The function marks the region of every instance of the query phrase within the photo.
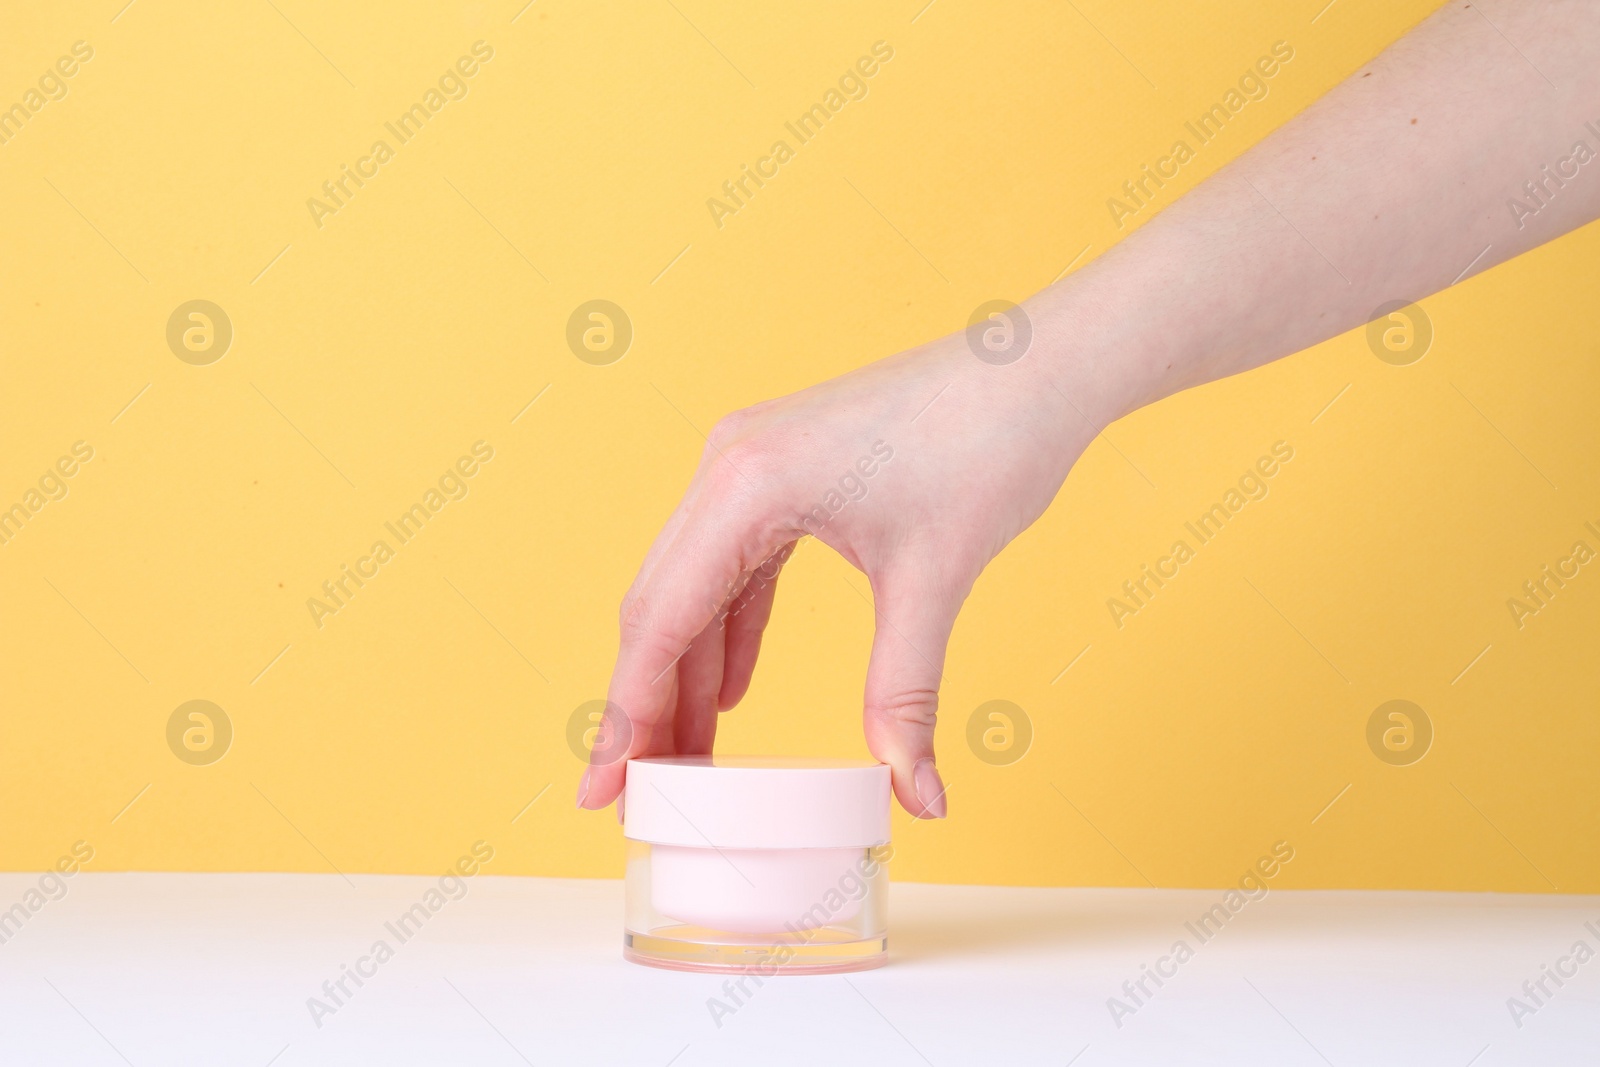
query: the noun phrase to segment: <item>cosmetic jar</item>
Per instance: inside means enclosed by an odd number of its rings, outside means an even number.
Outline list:
[[[887,904],[891,771],[887,765],[862,761],[716,755],[633,759],[627,765],[624,816],[627,856],[624,956],[634,962],[681,970],[769,974],[847,972],[880,966],[887,961]]]

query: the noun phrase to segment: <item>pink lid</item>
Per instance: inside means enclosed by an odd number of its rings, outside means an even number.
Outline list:
[[[627,764],[623,833],[628,838],[645,842],[703,848],[829,848],[870,847],[890,840],[891,768],[872,761],[716,755],[632,759]]]

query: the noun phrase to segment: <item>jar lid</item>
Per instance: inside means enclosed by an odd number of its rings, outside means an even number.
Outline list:
[[[891,771],[888,765],[862,760],[717,755],[639,758],[628,761],[624,809],[624,836],[650,843],[706,848],[823,848],[872,847],[890,840]]]

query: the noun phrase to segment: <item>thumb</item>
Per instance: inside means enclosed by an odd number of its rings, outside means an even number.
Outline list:
[[[919,818],[944,818],[947,812],[946,789],[936,768],[933,743],[940,682],[948,641],[964,596],[944,588],[929,574],[898,574],[875,583],[875,633],[865,690],[864,727],[867,746],[873,757],[891,766],[895,793],[904,810]]]

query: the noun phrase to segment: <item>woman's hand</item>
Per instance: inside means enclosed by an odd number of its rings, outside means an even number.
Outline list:
[[[733,413],[715,427],[686,495],[654,543],[621,608],[621,640],[602,737],[578,793],[580,807],[601,808],[619,796],[627,757],[711,753],[719,712],[735,706],[748,689],[772,606],[779,571],[801,536],[815,536],[864,573],[872,585],[877,623],[863,701],[865,736],[872,755],[891,766],[897,799],[914,816],[943,817],[947,806],[932,747],[941,673],[954,619],[980,571],[1004,546],[1043,512],[1094,432],[1034,360],[998,365],[978,360],[964,335],[956,335],[800,392]]]

